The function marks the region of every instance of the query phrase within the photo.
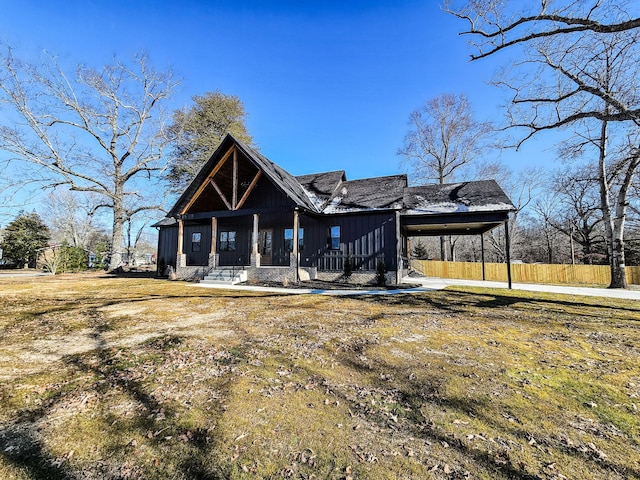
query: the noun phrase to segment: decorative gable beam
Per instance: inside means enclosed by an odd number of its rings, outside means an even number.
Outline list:
[[[213,178],[209,178],[209,182],[213,187],[214,188],[229,210],[234,210],[234,209],[230,203],[229,203],[224,194],[216,183]]]
[[[207,179],[209,181],[204,181],[190,200],[180,213],[185,214],[197,199],[203,192],[207,185],[224,165],[233,153],[235,155],[236,150],[236,146],[234,144],[225,154],[212,170]],[[218,189],[214,186],[218,192],[229,209],[232,210],[228,202]]]
[[[258,170],[256,174],[247,189],[247,190],[242,197],[236,206],[236,209],[241,209],[244,204],[248,198],[249,195],[256,185],[259,179],[261,178],[262,172],[261,170]]]

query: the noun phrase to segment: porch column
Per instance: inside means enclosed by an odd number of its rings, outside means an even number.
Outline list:
[[[293,242],[290,260],[290,267],[295,268],[295,274],[296,282],[300,281],[299,280],[299,216],[299,212],[296,207],[294,210],[293,221]]]
[[[217,230],[218,224],[217,217],[212,217],[211,222],[211,247],[209,257],[209,266],[215,268],[217,267],[219,263],[218,259],[217,250]]]
[[[178,221],[178,229],[177,250],[176,269],[186,266],[186,256],[184,253],[184,223],[183,219],[179,218]]]
[[[507,266],[507,270],[508,288],[512,290],[512,277],[511,266],[510,251],[510,247],[509,228],[508,219],[504,223],[505,233],[506,260]]]
[[[258,245],[259,241],[259,215],[254,213],[253,218],[252,246],[251,259],[251,266],[260,267],[260,257]]]
[[[396,211],[396,270],[396,284],[398,285],[402,283],[403,271],[402,246],[401,225],[401,218],[400,211]]]

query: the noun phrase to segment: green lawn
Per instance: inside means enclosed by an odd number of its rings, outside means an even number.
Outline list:
[[[52,277],[0,279],[0,479],[120,479],[245,478],[388,479],[405,478],[464,479],[640,479],[640,302],[472,288],[391,296],[335,297],[304,295],[247,294],[198,288],[185,283],[139,278],[118,278],[90,274]]]

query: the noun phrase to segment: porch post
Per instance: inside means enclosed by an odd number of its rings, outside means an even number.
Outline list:
[[[298,208],[294,209],[293,222],[293,242],[291,256],[294,258],[290,258],[290,266],[295,268],[295,278],[297,283],[299,280],[299,250],[298,246],[299,242],[299,213]]]
[[[211,222],[211,246],[209,258],[209,266],[215,268],[218,266],[217,245],[217,228],[218,224],[217,217],[212,217]]]
[[[485,259],[484,238],[484,234],[482,233],[480,234],[481,244],[481,252],[482,272],[482,280],[484,281],[486,280],[485,265]]]
[[[401,224],[401,217],[399,209],[396,213],[396,272],[396,284],[398,285],[402,283],[403,271],[402,247]]]
[[[176,270],[181,267],[186,267],[186,256],[184,253],[184,223],[183,219],[179,218],[178,221],[178,230],[177,249]]]
[[[510,242],[509,233],[508,218],[504,225],[505,230],[506,256],[507,268],[508,288],[512,290],[512,274],[511,270],[510,247]]]
[[[253,226],[252,243],[251,262],[251,266],[260,267],[260,257],[258,245],[259,239],[259,215],[254,213],[253,218]]]

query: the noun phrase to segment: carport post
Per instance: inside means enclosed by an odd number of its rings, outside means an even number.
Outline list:
[[[510,257],[510,246],[509,229],[508,218],[504,224],[505,232],[506,254],[507,271],[508,287],[510,289],[512,289],[511,260]]]
[[[486,280],[485,265],[485,259],[484,238],[484,233],[480,233],[481,245],[481,252],[482,272],[482,280],[484,281]]]

